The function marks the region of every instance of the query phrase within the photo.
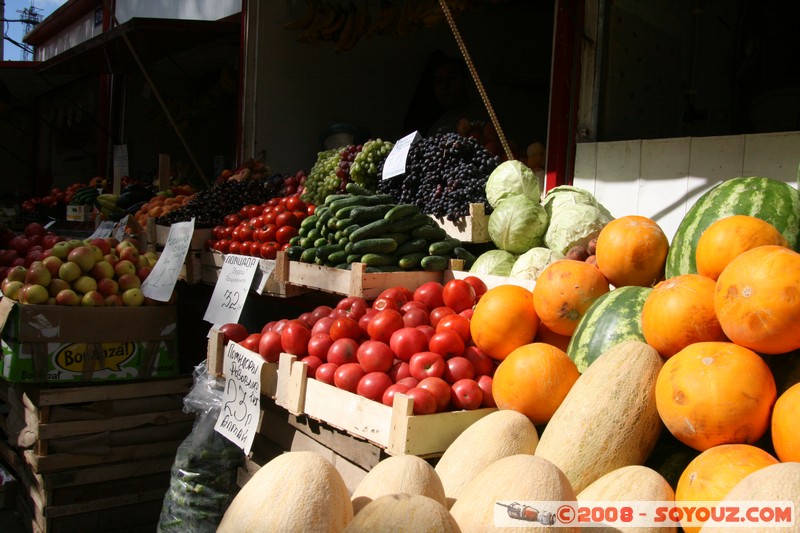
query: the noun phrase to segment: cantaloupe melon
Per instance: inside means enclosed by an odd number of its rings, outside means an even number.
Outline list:
[[[378,497],[365,505],[345,529],[345,533],[373,533],[390,531],[396,533],[418,533],[424,531],[443,533],[460,533],[460,528],[448,510],[440,503],[426,496],[418,494],[389,494]]]
[[[435,469],[443,485],[449,508],[457,500],[464,487],[482,470],[499,459],[515,454],[534,454],[538,441],[538,435],[535,426],[525,415],[513,410],[499,410],[486,415],[463,431],[447,448],[437,463]]]
[[[600,477],[623,466],[643,464],[653,449],[663,426],[656,409],[655,382],[663,361],[655,349],[640,341],[630,340],[613,346],[594,361],[576,382],[543,431],[535,455],[550,461],[563,471],[576,491],[580,492]]]
[[[353,518],[353,510],[348,489],[341,475],[331,463],[315,452],[298,451],[284,453],[262,466],[238,493],[225,513],[217,531],[223,533],[297,531],[341,532]]]
[[[797,514],[800,509],[800,462],[787,462],[767,466],[749,474],[730,490],[720,503],[721,506],[728,502],[792,502],[794,506],[794,528],[775,528],[776,524],[766,524],[760,527],[755,524],[748,524],[747,531],[754,533],[766,533],[800,531],[800,521]],[[700,533],[722,533],[729,530],[729,528],[704,526]],[[787,508],[783,504],[775,507]]]
[[[639,465],[630,465],[609,472],[595,481],[578,494],[578,501],[580,505],[589,505],[593,502],[622,502],[645,501],[674,502],[674,491],[664,477],[653,469]],[[675,527],[608,527],[591,528],[593,532],[602,533],[622,532],[631,533],[669,533],[677,531]]]
[[[497,502],[523,502],[527,501],[548,502],[576,501],[575,493],[564,473],[547,460],[527,454],[518,454],[499,459],[481,471],[465,486],[450,512],[464,533],[506,532],[510,529],[501,525],[495,526],[495,513],[498,508]],[[540,523],[517,520],[519,527],[514,528],[514,532],[553,532],[552,526]],[[558,528],[559,532],[579,531],[580,527]],[[556,503],[553,509],[540,509],[554,514],[558,508]]]
[[[351,498],[355,515],[368,503],[384,495],[399,494],[420,495],[429,497],[443,505],[447,506],[443,485],[433,467],[422,458],[411,455],[392,456],[382,460],[368,472],[356,487]]]

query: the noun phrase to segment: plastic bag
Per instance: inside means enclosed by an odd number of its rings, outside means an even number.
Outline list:
[[[223,392],[221,384],[207,374],[206,362],[195,367],[193,387],[184,400],[184,412],[193,412],[197,415],[191,432],[178,448],[171,472],[170,484],[165,496],[157,530],[161,532],[173,531],[199,533],[205,532],[214,533],[230,503],[238,492],[237,469],[244,464],[245,455],[241,449],[213,429],[221,409]]]

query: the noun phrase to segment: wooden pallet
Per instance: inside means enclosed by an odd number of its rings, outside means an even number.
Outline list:
[[[6,398],[10,408],[6,424],[9,440],[18,447],[28,469],[34,474],[47,474],[89,466],[144,459],[172,457],[182,441],[191,431],[194,415],[183,412],[183,399],[193,383],[190,377],[126,383],[101,384],[85,386],[44,386],[13,384],[0,381],[0,398]]]
[[[481,203],[472,203],[469,207],[469,215],[453,222],[445,218],[438,219],[434,219],[446,232],[449,236],[460,240],[467,243],[486,243],[491,241],[488,231],[488,224],[489,216],[485,212],[485,206]]]
[[[278,390],[275,402],[293,415],[304,415],[343,431],[356,438],[369,441],[384,449],[388,455],[416,455],[422,457],[439,457],[462,431],[481,418],[497,410],[493,408],[447,412],[425,415],[413,415],[413,400],[405,395],[397,394],[391,407],[307,377],[307,364],[299,361],[292,354],[281,354],[278,371]]]

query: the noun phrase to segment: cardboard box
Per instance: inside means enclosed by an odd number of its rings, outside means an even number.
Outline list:
[[[66,220],[74,222],[86,222],[90,221],[92,207],[85,205],[73,205],[71,204],[66,206]]]
[[[0,323],[2,350],[0,354],[0,369],[3,378],[12,382],[61,383],[84,381],[114,381],[175,376],[178,372],[176,306],[108,307],[99,308],[20,304],[8,298],[1,298],[0,303]]]

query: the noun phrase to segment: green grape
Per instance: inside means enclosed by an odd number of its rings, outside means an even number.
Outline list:
[[[376,190],[379,178],[378,169],[393,147],[393,143],[379,139],[371,139],[364,143],[362,150],[357,153],[350,168],[350,176],[351,180],[365,188],[372,190]]]

